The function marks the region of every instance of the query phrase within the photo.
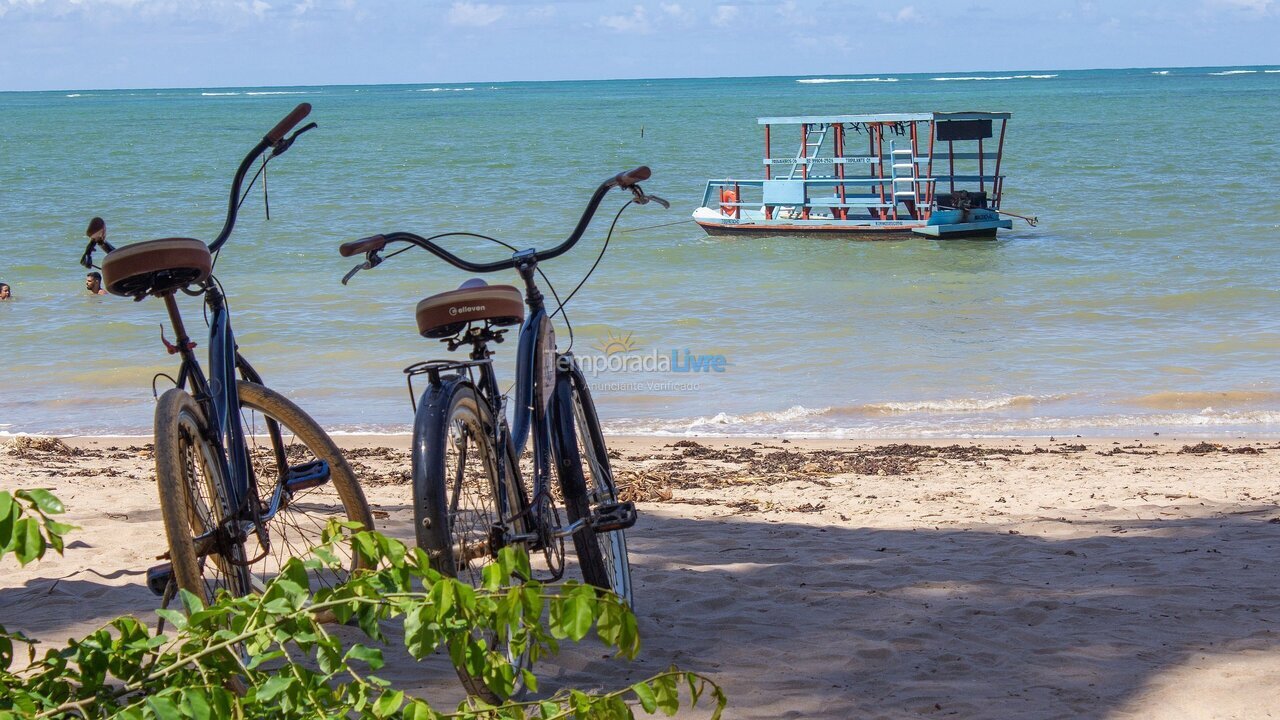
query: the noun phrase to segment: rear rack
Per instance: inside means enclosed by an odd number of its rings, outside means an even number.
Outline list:
[[[472,368],[493,363],[490,358],[475,360],[438,359],[419,362],[409,366],[402,370],[405,374],[412,406],[416,414],[416,395],[412,382],[413,377],[424,374],[428,375],[429,381],[432,385],[439,385],[441,381],[441,373],[452,371],[468,371]]]

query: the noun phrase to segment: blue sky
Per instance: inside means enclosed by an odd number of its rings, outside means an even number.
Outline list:
[[[1121,67],[1280,64],[1280,0],[913,0],[908,2],[699,0],[600,2],[522,2],[442,0],[0,0],[0,90],[447,82],[655,77],[830,74]]]

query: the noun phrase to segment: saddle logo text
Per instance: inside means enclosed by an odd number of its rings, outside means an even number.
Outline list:
[[[474,312],[481,312],[486,310],[486,306],[482,305],[476,306],[452,306],[448,309],[451,316],[455,316],[460,314]]]

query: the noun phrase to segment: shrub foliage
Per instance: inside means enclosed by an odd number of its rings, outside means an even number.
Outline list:
[[[0,627],[0,720],[15,718],[356,718],[426,720],[445,718],[633,718],[637,712],[673,714],[683,705],[709,704],[711,717],[718,718],[727,701],[720,687],[702,675],[673,668],[636,684],[610,692],[561,691],[548,697],[493,706],[473,697],[452,710],[439,710],[379,677],[390,626],[397,624],[407,653],[420,659],[441,649],[505,698],[520,683],[536,693],[538,679],[527,669],[518,672],[498,649],[508,647],[512,657],[527,653],[531,661],[556,653],[562,640],[579,641],[592,632],[621,657],[634,657],[640,646],[635,618],[619,597],[572,581],[552,588],[533,581],[512,583],[513,578],[531,578],[528,556],[507,547],[485,571],[483,587],[474,588],[433,571],[426,553],[387,536],[333,523],[308,559],[291,559],[261,593],[238,598],[223,594],[208,606],[192,593],[179,593],[183,609],[157,610],[172,632],[155,631],[134,617],[118,617],[94,633],[38,655],[35,641]],[[0,493],[0,560],[11,554],[24,564],[63,548],[63,537],[74,528],[51,518],[64,510],[57,498],[42,489]],[[339,544],[348,544],[368,568],[337,587],[312,587],[310,570],[341,565]],[[359,641],[343,640],[337,623],[358,628]],[[20,656],[26,667],[14,669]]]

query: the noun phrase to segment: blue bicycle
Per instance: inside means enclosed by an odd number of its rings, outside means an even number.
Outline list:
[[[596,189],[570,238],[553,248],[520,250],[499,240],[472,233],[446,233],[427,238],[406,232],[387,233],[342,245],[342,256],[366,255],[366,260],[343,279],[344,285],[357,271],[379,266],[383,249],[396,242],[418,247],[461,269],[481,274],[515,269],[523,283],[523,289],[508,285],[490,285],[475,277],[457,289],[428,297],[416,305],[417,326],[422,337],[443,341],[450,351],[469,347],[468,359],[430,360],[406,368],[412,397],[412,378],[425,376],[427,386],[415,407],[412,462],[416,539],[440,572],[480,585],[483,567],[493,561],[501,548],[515,545],[543,555],[552,580],[564,573],[564,540],[572,537],[582,575],[588,583],[614,592],[631,605],[633,593],[625,530],[637,521],[635,503],[619,500],[601,428],[586,380],[570,351],[559,352],[543,293],[536,283],[540,263],[564,254],[580,240],[604,197],[613,188],[630,189],[633,203],[667,202],[644,192],[638,184],[651,176],[646,166],[610,178]],[[492,364],[490,344],[503,342],[509,327],[520,325],[513,425],[508,427],[504,397]],[[453,234],[495,241],[513,252],[509,259],[487,263],[468,262],[432,242]],[[481,679],[459,663],[457,672],[470,693],[495,699]],[[519,462],[532,438],[529,487]],[[508,659],[519,668],[526,660],[508,652]],[[568,522],[561,521],[559,503],[563,503]]]
[[[172,344],[161,338],[169,352],[182,358],[174,386],[160,395],[155,413],[155,458],[160,507],[168,540],[167,562],[148,571],[148,586],[169,601],[180,587],[210,601],[221,588],[238,596],[257,591],[290,558],[306,554],[319,540],[330,519],[352,521],[373,529],[372,514],[351,468],[327,434],[295,404],[263,384],[262,378],[238,351],[222,287],[212,274],[218,253],[234,229],[238,210],[249,191],[240,192],[246,176],[260,156],[264,160],[249,189],[271,160],[287,151],[300,134],[316,127],[313,122],[285,137],[311,110],[304,102],[272,129],[243,159],[234,176],[226,219],[218,237],[210,244],[191,238],[166,238],[113,248],[106,240],[106,223],[96,217],[86,233],[91,240],[81,262],[90,267],[95,249],[108,250],[100,268],[108,292],[140,301],[149,295],[163,299],[176,339]],[[177,292],[203,298],[209,325],[209,376],[204,375],[180,313]],[[358,562],[349,554],[346,571],[314,570],[312,584],[337,585]]]

